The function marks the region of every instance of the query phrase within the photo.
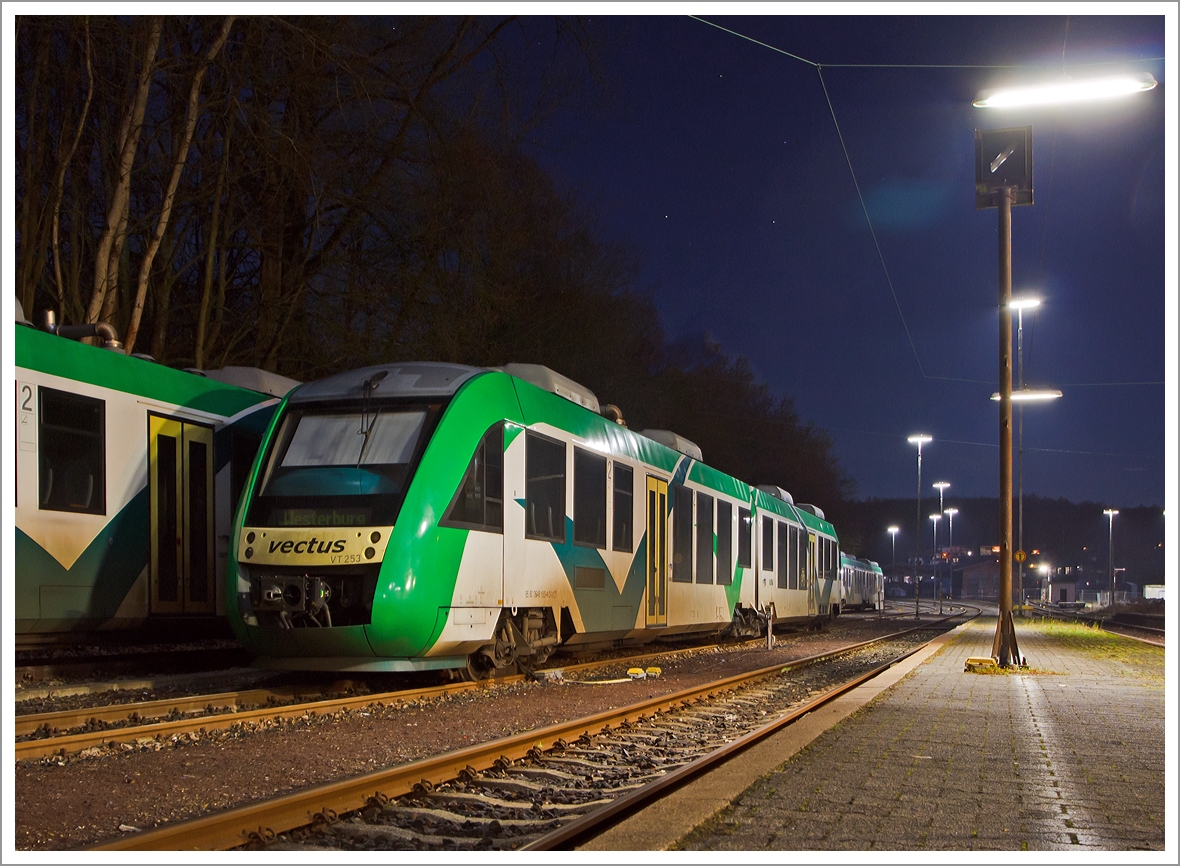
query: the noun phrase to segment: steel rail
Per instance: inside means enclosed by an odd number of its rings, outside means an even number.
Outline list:
[[[388,768],[198,818],[186,820],[90,846],[87,850],[226,850],[313,823],[317,815],[327,819],[412,792],[416,786],[433,787],[457,776],[461,770],[481,771],[492,767],[499,761],[512,761],[526,756],[532,750],[604,730],[727,692],[755,681],[917,631],[929,628],[954,616],[823,653],[770,666],[589,716]]]
[[[300,696],[301,688],[297,686],[223,693],[137,703],[128,703],[81,709],[15,716],[14,736],[27,736],[44,727],[49,729],[78,727],[91,722],[118,722],[129,720],[133,714],[150,718],[170,715],[173,711],[188,714],[189,718],[69,734],[56,734],[46,737],[15,742],[15,759],[29,760],[56,754],[67,754],[106,744],[117,744],[210,730],[223,730],[240,723],[323,714],[375,705],[437,697],[464,691],[525,681],[529,674],[513,674],[504,677],[300,703],[280,707],[270,706],[252,710],[236,710],[237,705],[262,703],[272,696],[280,699]],[[689,653],[721,646],[710,644],[699,646],[575,664],[538,670],[535,674],[585,670],[612,664],[632,664],[649,659]],[[220,709],[234,708],[228,712],[194,715],[210,706]],[[763,644],[760,639],[737,644]]]
[[[889,661],[826,692],[804,705],[786,713],[769,723],[669,773],[658,780],[617,798],[607,805],[603,806],[553,830],[518,850],[527,851],[567,850],[599,834],[605,825],[609,826],[641,809],[649,802],[683,785],[813,711],[874,678],[927,645],[921,644]]]

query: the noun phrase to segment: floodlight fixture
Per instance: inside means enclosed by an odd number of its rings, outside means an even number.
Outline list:
[[[983,108],[1008,108],[1075,103],[1115,98],[1151,90],[1157,86],[1157,80],[1149,73],[1126,73],[1081,79],[1065,78],[1036,84],[980,90],[972,106]]]
[[[1011,392],[1011,400],[1014,402],[1046,402],[1057,399],[1063,396],[1061,391],[1052,389],[1040,390],[1026,389]],[[992,393],[990,400],[998,402],[1001,398],[999,392]]]

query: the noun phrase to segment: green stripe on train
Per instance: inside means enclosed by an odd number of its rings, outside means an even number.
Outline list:
[[[143,360],[24,327],[16,327],[15,362],[17,368],[26,368],[99,387],[103,387],[228,417],[269,398],[265,395]]]

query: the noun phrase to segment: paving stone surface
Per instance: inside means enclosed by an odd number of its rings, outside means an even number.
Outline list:
[[[990,674],[964,673],[967,657],[990,655],[996,619],[978,619],[938,653],[887,692],[821,736],[749,788],[724,809],[674,846],[682,850],[750,851],[773,850],[1165,850],[1164,653],[1154,648],[1119,651],[1018,622],[1018,641],[1032,673]]]

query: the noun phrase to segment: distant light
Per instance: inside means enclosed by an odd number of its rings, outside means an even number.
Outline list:
[[[1008,307],[1012,310],[1021,310],[1039,307],[1041,302],[1039,298],[1027,297],[1029,298],[1014,298],[1009,302]]]
[[[951,486],[950,482],[941,481],[932,484],[932,488],[942,491]]]
[[[1158,85],[1151,73],[1128,74],[1081,80],[1061,80],[1044,84],[986,90],[980,92],[973,103],[974,107],[989,108],[1007,108],[1038,105],[1063,104],[1114,98],[1151,90]]]
[[[1018,391],[1012,391],[1011,398],[1013,402],[1043,402],[1053,400],[1061,397],[1063,393],[1059,390],[1036,390],[1025,389]],[[997,392],[992,394],[991,401],[998,401],[1001,399],[1000,394]]]
[[[890,534],[895,534],[899,531],[899,527],[895,526],[890,526],[887,530]]]
[[[943,514],[932,514],[928,516],[931,520],[936,522],[941,519],[942,515]]]
[[[1103,513],[1111,517],[1118,514],[1119,511],[1115,509],[1106,509]]]
[[[928,443],[932,441],[932,437],[924,434],[916,434],[908,437],[907,441],[911,444],[915,444],[920,445]]]
[[[943,513],[949,515],[953,516],[953,515],[958,513],[960,511],[956,508],[946,508]]]

